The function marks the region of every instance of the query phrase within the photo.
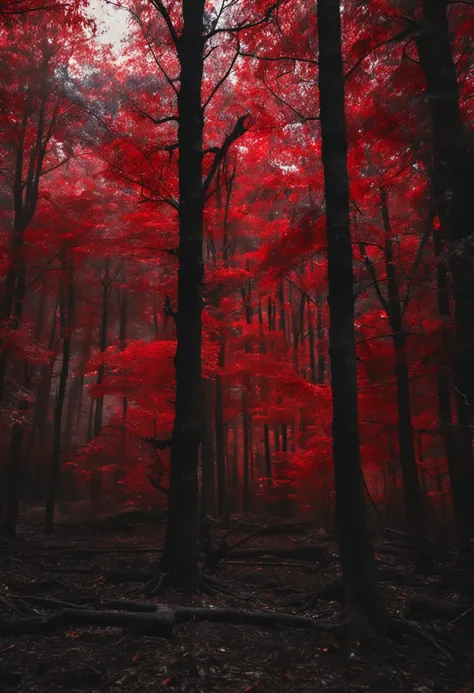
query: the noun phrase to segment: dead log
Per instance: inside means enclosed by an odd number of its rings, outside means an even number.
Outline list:
[[[171,637],[175,623],[173,612],[163,612],[159,614],[140,614],[128,612],[102,611],[75,609],[63,609],[56,613],[43,618],[27,618],[15,620],[0,620],[0,636],[7,637],[39,633],[46,634],[69,627],[89,627],[93,626],[125,628],[144,635],[154,636],[167,638]]]

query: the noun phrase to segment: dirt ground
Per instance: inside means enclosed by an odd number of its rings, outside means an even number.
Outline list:
[[[474,605],[474,584],[471,571],[446,555],[437,565],[433,575],[415,575],[409,551],[390,546],[378,554],[385,571],[395,567],[396,581],[384,580],[381,587],[391,612],[404,616],[414,595],[451,602],[463,600],[460,619],[417,616],[417,621],[442,645],[449,658],[427,643],[411,639],[395,643],[382,642],[368,646],[341,644],[331,634],[291,629],[262,629],[246,625],[194,623],[180,624],[171,640],[137,635],[122,629],[89,627],[60,629],[53,634],[0,637],[0,693],[78,691],[117,693],[159,691],[239,693],[310,693],[321,690],[330,693],[401,693],[474,692],[473,623],[469,616],[470,604]],[[150,571],[159,555],[140,550],[160,548],[162,540],[159,531],[143,524],[126,531],[94,535],[62,530],[53,538],[45,539],[39,530],[22,527],[17,540],[0,542],[0,619],[16,619],[23,616],[44,615],[57,611],[57,606],[38,602],[38,597],[84,604],[95,599],[134,599],[130,594],[141,583],[117,581],[122,571]],[[343,620],[343,607],[329,596],[311,599],[311,594],[338,577],[336,547],[329,542],[319,562],[260,556],[229,558],[217,574],[231,594],[197,597],[170,592],[156,601],[165,604],[283,611],[336,622]],[[252,537],[244,547],[289,548],[317,544],[321,533],[311,532],[304,536]]]

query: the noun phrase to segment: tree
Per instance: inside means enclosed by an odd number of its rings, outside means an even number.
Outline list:
[[[357,630],[369,627],[378,632],[386,631],[388,621],[377,583],[375,559],[367,524],[363,480],[360,459],[353,287],[353,267],[350,222],[344,94],[344,80],[342,62],[340,6],[339,0],[318,0],[319,75],[320,113],[326,208],[330,329],[329,333],[333,419],[332,433],[333,441],[336,503],[335,514],[342,570],[346,589],[349,624]]]

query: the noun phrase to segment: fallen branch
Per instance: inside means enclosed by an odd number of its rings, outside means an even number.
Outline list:
[[[326,553],[320,546],[300,546],[289,548],[254,548],[229,551],[229,557],[247,559],[256,558],[260,558],[264,556],[268,556],[285,559],[286,558],[305,561],[319,561]]]

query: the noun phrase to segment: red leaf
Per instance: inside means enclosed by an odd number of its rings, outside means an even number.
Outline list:
[[[177,681],[174,676],[169,676],[162,680],[161,684],[164,686],[172,686],[177,685],[178,682]]]
[[[258,689],[262,687],[262,685],[260,681],[257,681],[249,686],[245,689],[244,693],[253,693]]]

